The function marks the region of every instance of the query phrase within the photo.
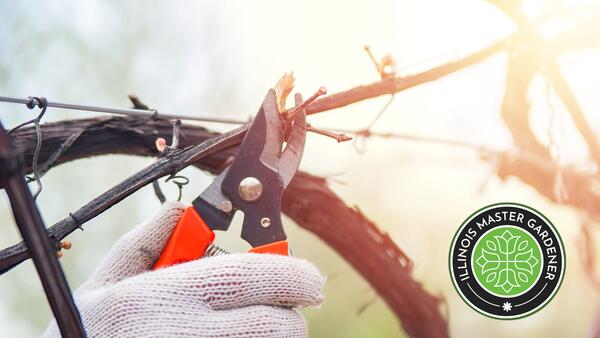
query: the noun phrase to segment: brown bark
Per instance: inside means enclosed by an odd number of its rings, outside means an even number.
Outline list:
[[[307,107],[307,114],[313,114],[338,108],[364,100],[388,94],[396,93],[419,85],[425,83],[437,80],[445,76],[480,62],[497,53],[504,50],[515,37],[511,36],[496,41],[484,48],[457,60],[439,65],[428,70],[411,75],[395,77],[396,78],[385,78],[380,81],[371,84],[359,86],[318,99]]]

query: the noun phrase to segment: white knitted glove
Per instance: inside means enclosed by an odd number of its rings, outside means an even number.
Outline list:
[[[306,321],[293,307],[319,306],[323,299],[322,290],[324,279],[314,265],[302,259],[275,255],[245,253],[215,256],[153,271],[148,271],[159,255],[184,209],[182,203],[169,203],[148,222],[132,230],[117,243],[90,278],[75,293],[76,302],[80,311],[88,337],[259,337],[305,337],[307,333]],[[54,320],[44,333],[43,337],[61,337]]]

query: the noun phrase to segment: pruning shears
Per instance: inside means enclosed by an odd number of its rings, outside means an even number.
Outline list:
[[[281,216],[281,201],[283,193],[298,169],[303,153],[306,135],[306,114],[304,109],[296,110],[291,120],[291,125],[284,123],[278,107],[275,89],[270,89],[254,119],[251,123],[241,144],[237,155],[230,165],[214,179],[210,186],[201,193],[184,212],[152,270],[201,258],[210,249],[215,238],[215,230],[227,231],[236,211],[242,211],[244,215],[241,237],[253,247],[249,252],[288,255],[289,251]],[[302,97],[296,94],[296,108],[302,103]]]

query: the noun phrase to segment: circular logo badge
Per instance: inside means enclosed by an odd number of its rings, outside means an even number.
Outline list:
[[[549,220],[535,209],[515,203],[499,203],[482,208],[465,220],[454,236],[449,256],[450,275],[456,290],[467,304],[480,313],[498,319],[516,319],[528,316],[544,307],[557,292],[562,282],[565,270],[565,254],[562,241],[557,231]]]

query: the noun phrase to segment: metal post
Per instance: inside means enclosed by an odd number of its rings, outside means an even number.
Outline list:
[[[0,123],[0,178],[8,195],[16,224],[32,258],[58,326],[63,337],[82,338],[86,336],[80,317],[67,282],[47,234],[40,214],[24,179],[20,157],[10,144],[10,140],[1,122]]]

